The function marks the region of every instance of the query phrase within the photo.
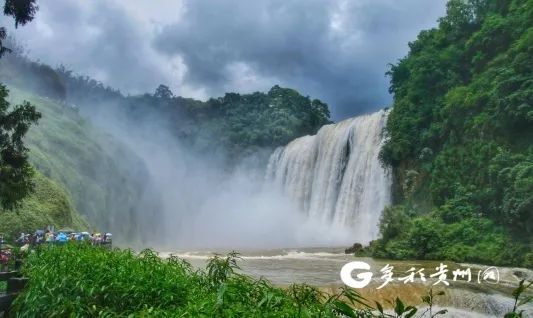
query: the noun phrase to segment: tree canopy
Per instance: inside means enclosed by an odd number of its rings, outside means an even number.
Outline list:
[[[29,22],[32,21],[39,7],[36,4],[36,0],[5,0],[4,9],[4,15],[13,17],[15,21],[15,27],[18,27],[20,25],[24,25]],[[7,35],[5,27],[0,27],[0,58],[4,54],[10,51],[10,48],[4,47],[2,42],[6,37]]]
[[[205,102],[175,95],[167,85],[159,85],[153,94],[147,94],[125,97],[118,91],[88,77],[76,75],[64,68],[58,68],[57,73],[67,92],[66,98],[68,102],[76,104],[90,112],[96,112],[98,107],[116,107],[127,119],[138,123],[147,122],[146,117],[157,117],[158,122],[165,123],[178,139],[192,144],[198,150],[222,148],[231,154],[238,155],[245,151],[260,147],[275,147],[283,145],[300,136],[316,133],[321,126],[330,123],[328,105],[319,100],[304,96],[295,90],[274,85],[267,93],[257,92],[248,94],[228,93],[221,97],[209,99]],[[38,74],[36,66],[32,74]],[[38,79],[44,76],[37,75]]]

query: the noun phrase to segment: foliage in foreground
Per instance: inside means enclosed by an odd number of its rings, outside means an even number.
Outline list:
[[[7,100],[8,92],[7,88],[2,84],[0,84],[0,204],[2,208],[11,209],[19,205],[23,198],[33,191],[32,177],[34,172],[28,161],[28,150],[24,144],[24,138],[31,125],[36,123],[41,116],[30,103],[26,101],[19,105],[12,107]]]
[[[437,28],[420,32],[416,41],[409,43],[410,53],[391,68],[391,91],[394,95],[394,104],[387,123],[386,131],[389,138],[380,154],[382,161],[394,167],[395,180],[395,203],[402,205],[387,212],[381,227],[387,232],[376,246],[376,256],[400,258],[415,257],[516,265],[533,268],[533,143],[533,22],[533,0],[450,0],[447,6],[447,15],[440,20]],[[403,224],[400,231],[387,227],[403,213]]]
[[[328,295],[309,285],[293,285],[288,288],[275,287],[263,279],[256,280],[236,272],[239,257],[237,253],[231,253],[224,257],[216,255],[209,260],[205,270],[194,270],[189,263],[176,257],[162,259],[154,252],[148,249],[137,255],[130,250],[108,249],[82,244],[69,244],[65,246],[44,246],[29,255],[25,263],[24,274],[31,279],[26,289],[15,301],[14,314],[18,317],[33,317],[37,315],[49,317],[278,317],[426,317],[434,317],[445,314],[446,310],[435,311],[433,307],[435,298],[443,293],[430,292],[421,299],[426,306],[422,309],[405,304],[398,298],[390,302],[391,310],[384,310],[384,306],[378,303],[372,306],[354,290],[346,289],[335,295]],[[520,317],[520,306],[531,300],[522,294],[530,286],[523,283],[513,294],[516,300],[513,312],[507,317]]]
[[[150,250],[146,250],[137,255],[130,250],[108,250],[87,245],[74,244],[65,246],[45,246],[28,256],[24,270],[30,282],[24,293],[16,299],[15,312],[17,317],[33,317],[37,314],[52,317],[122,316],[207,317],[255,317],[260,316],[283,317],[335,317],[341,313],[351,317],[369,317],[369,311],[354,312],[350,307],[363,300],[354,291],[346,290],[339,295],[328,297],[315,288],[305,285],[295,285],[287,289],[275,287],[265,280],[255,280],[235,272],[237,255],[233,253],[225,257],[214,256],[209,262],[205,271],[194,271],[188,263],[175,257],[163,260]]]
[[[33,184],[31,180],[33,173],[32,168],[28,162],[28,150],[25,146],[23,140],[30,126],[36,123],[41,116],[30,103],[26,101],[19,105],[12,107],[7,100],[8,92],[7,88],[2,84],[0,84],[0,207],[10,209],[19,206],[22,199],[32,192],[33,188]],[[35,4],[35,0],[20,1],[6,0],[4,4],[3,14],[14,18],[16,28],[20,25],[24,25],[32,20],[38,8]],[[11,52],[11,49],[6,47],[3,42],[6,38],[7,34],[5,26],[0,26],[0,58],[5,54]]]
[[[520,309],[520,307],[531,302],[533,300],[533,296],[525,294],[525,293],[533,284],[533,282],[526,283],[525,280],[521,280],[517,288],[513,291],[512,295],[514,299],[514,303],[512,311],[506,314],[503,318],[520,318],[524,317],[524,311]]]

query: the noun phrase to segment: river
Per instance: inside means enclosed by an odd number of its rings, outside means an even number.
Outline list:
[[[445,261],[448,270],[447,277],[448,287],[442,282],[434,286],[437,281],[436,277],[430,278],[441,262],[435,261],[398,261],[378,260],[370,258],[358,258],[344,254],[343,248],[300,248],[290,249],[240,250],[242,260],[238,262],[242,272],[256,278],[263,277],[280,286],[287,286],[293,283],[305,283],[318,287],[323,291],[333,293],[344,285],[340,278],[340,271],[344,264],[356,260],[368,263],[373,274],[371,283],[359,291],[366,299],[379,301],[384,304],[398,296],[407,304],[421,306],[421,298],[432,286],[435,292],[444,290],[444,295],[436,298],[437,307],[450,310],[444,317],[501,317],[513,307],[513,300],[510,296],[512,291],[518,284],[521,276],[533,280],[533,271],[525,269],[496,267],[500,280],[496,283],[489,278],[484,280],[484,272],[489,266],[470,264],[461,264]],[[224,254],[229,251],[219,251],[197,250],[187,251],[161,252],[161,256],[166,257],[172,254],[187,260],[196,268],[204,268],[207,260],[214,253]],[[398,278],[407,276],[406,271],[413,267],[417,270],[424,268],[426,282],[421,281],[418,274],[413,282],[405,283],[398,281]],[[387,265],[393,266],[393,281],[381,288],[376,288],[384,283],[380,270]],[[467,282],[467,275],[463,278],[459,277],[454,282],[452,272],[457,269],[465,270],[471,268],[471,281]],[[524,317],[533,317],[533,305],[522,308],[525,310]],[[478,274],[481,270],[481,274],[478,282]]]

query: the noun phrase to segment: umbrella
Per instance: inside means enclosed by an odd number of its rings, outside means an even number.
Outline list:
[[[82,232],[79,234],[84,235],[90,235],[90,233],[88,232]]]
[[[71,228],[66,227],[61,229],[60,229],[56,232],[71,233],[75,232],[76,231]]]
[[[38,236],[43,235],[45,234],[45,231],[43,230],[36,230],[35,233],[35,235],[40,235]]]
[[[66,242],[68,240],[67,236],[63,233],[61,233],[57,236],[56,241],[62,242]]]

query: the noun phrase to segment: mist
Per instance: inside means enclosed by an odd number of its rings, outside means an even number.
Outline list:
[[[267,150],[240,159],[238,163],[230,167],[225,152],[217,148],[208,153],[200,153],[181,143],[170,131],[163,120],[147,112],[143,117],[142,123],[125,120],[125,115],[119,106],[103,103],[85,114],[96,126],[100,127],[129,148],[140,158],[148,172],[148,180],[137,180],[146,184],[147,190],[140,200],[146,210],[136,210],[142,223],[138,228],[141,238],[140,247],[152,247],[162,250],[191,249],[232,249],[339,246],[351,243],[349,229],[341,226],[333,226],[310,218],[274,184],[265,180],[266,163],[271,151]]]
[[[379,174],[381,167],[377,159],[379,148],[380,125],[354,127],[342,123],[322,127],[316,136],[304,137],[299,140],[317,140],[311,144],[296,142],[294,150],[286,144],[288,156],[278,170],[281,180],[271,180],[266,168],[276,149],[265,145],[229,150],[234,144],[227,144],[212,131],[204,135],[203,128],[208,128],[209,122],[202,128],[186,112],[187,103],[181,104],[180,98],[174,99],[171,111],[159,102],[165,100],[155,95],[124,96],[118,93],[88,86],[76,87],[76,77],[61,78],[65,73],[31,61],[19,54],[3,61],[7,75],[14,73],[21,74],[15,78],[4,77],[12,83],[75,109],[96,127],[105,132],[109,142],[94,141],[103,146],[107,161],[103,167],[91,167],[83,177],[93,179],[92,173],[100,175],[96,187],[105,189],[106,195],[102,197],[98,189],[86,188],[90,194],[78,196],[77,205],[80,212],[89,218],[98,231],[110,231],[116,234],[115,242],[122,246],[138,248],[152,247],[161,250],[192,249],[235,249],[346,246],[357,242],[366,243],[377,237],[377,220],[387,199],[388,187]],[[327,206],[299,202],[292,194],[302,192],[300,196],[316,202],[327,202]],[[93,199],[103,203],[96,213],[86,213]],[[262,134],[268,130],[248,123],[247,130]],[[344,173],[351,157],[364,159],[353,163],[348,173]],[[106,167],[120,171],[116,176],[105,176]],[[323,129],[339,131],[326,138],[320,133]],[[314,163],[322,151],[327,152],[319,165]],[[345,174],[353,185],[341,187]],[[74,168],[84,170],[86,162],[81,160]],[[48,74],[55,74],[56,81],[45,81]],[[321,150],[318,144],[338,146]],[[359,135],[361,140],[355,143],[353,135]],[[308,165],[296,170],[301,161]],[[364,131],[375,132],[370,139]],[[285,180],[291,180],[296,183],[284,184]],[[342,199],[337,210],[337,199]],[[88,160],[93,165],[100,162]],[[372,199],[373,193],[381,194]],[[367,176],[360,173],[369,170]],[[355,152],[363,151],[362,157]],[[288,173],[292,179],[284,177]]]

